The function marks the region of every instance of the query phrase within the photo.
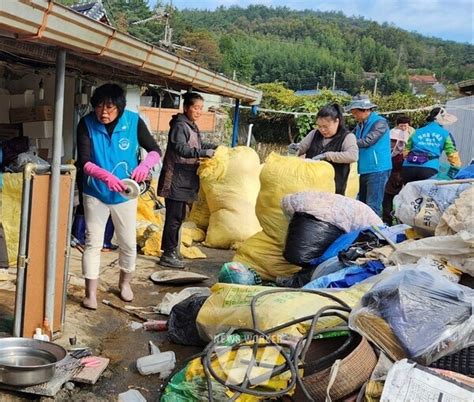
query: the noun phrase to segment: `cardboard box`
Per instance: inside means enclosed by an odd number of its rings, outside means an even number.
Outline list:
[[[54,116],[53,111],[53,107],[49,105],[44,105],[31,108],[26,108],[10,109],[10,122],[13,123],[31,122],[44,121],[52,121]]]
[[[36,139],[36,145],[38,153],[39,156],[43,159],[48,160],[46,159],[51,159],[53,156],[53,149],[52,138],[48,138],[44,139]],[[65,156],[64,155],[64,143],[62,139],[61,141],[61,157]]]
[[[30,89],[26,90],[25,90],[23,94],[10,95],[10,106],[12,109],[21,108],[27,108],[34,107],[35,105],[35,99],[34,90]]]
[[[10,106],[10,95],[8,94],[0,94],[0,124],[9,124],[10,122],[9,114]]]
[[[51,138],[53,135],[53,121],[40,121],[38,122],[29,122],[23,123],[23,135],[32,138]]]

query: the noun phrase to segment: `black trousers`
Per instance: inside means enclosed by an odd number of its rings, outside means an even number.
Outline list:
[[[170,253],[178,248],[179,236],[179,231],[186,215],[186,207],[187,203],[184,201],[179,201],[166,198],[165,203],[166,210],[165,221],[162,238],[162,249],[164,253]]]
[[[437,174],[438,172],[437,170],[432,168],[426,167],[420,167],[404,166],[401,172],[402,180],[404,184],[415,181],[419,181],[428,179]]]

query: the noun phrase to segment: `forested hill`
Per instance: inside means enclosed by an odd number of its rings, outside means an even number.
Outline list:
[[[181,54],[185,57],[244,82],[257,83],[280,81],[292,89],[312,89],[332,86],[333,73],[336,72],[336,87],[354,93],[362,87],[372,85],[367,79],[377,76],[379,80],[379,90],[383,93],[390,93],[397,90],[408,90],[408,74],[435,74],[442,83],[451,83],[474,77],[474,46],[427,37],[406,31],[387,24],[380,24],[360,18],[349,18],[340,12],[296,11],[289,8],[271,8],[259,5],[244,7],[221,7],[213,11],[172,9],[170,21],[173,31],[173,42],[194,48],[194,52]],[[136,25],[131,23],[153,15],[154,11],[149,9],[144,0],[109,0],[104,3],[116,25],[136,36],[153,43],[163,38],[163,22],[158,20]]]
[[[293,11],[288,8],[270,8],[263,6],[251,6],[245,9],[235,7],[229,8],[220,8],[215,11],[184,10],[179,13],[180,22],[194,31],[211,31],[219,42],[224,61],[222,66],[227,74],[231,74],[235,68],[241,77],[253,82],[271,82],[277,80],[287,82],[292,89],[315,88],[318,81],[322,87],[332,85],[332,75],[335,70],[337,87],[352,89],[361,85],[364,78],[363,71],[384,73],[381,86],[387,85],[387,90],[401,89],[407,84],[407,69],[415,69],[423,73],[433,72],[441,80],[453,82],[474,77],[474,46],[440,40],[405,31],[389,25],[383,25],[360,18],[349,18],[338,12]],[[186,39],[187,34],[182,34],[182,39]]]

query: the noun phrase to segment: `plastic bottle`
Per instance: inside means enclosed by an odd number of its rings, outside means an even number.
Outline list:
[[[43,322],[43,336],[44,336],[48,339],[42,339],[48,341],[52,340],[52,331],[50,327],[49,321],[46,317]]]
[[[33,338],[34,339],[45,341],[49,341],[49,340],[48,336],[43,334],[41,328],[36,328],[34,333]]]
[[[160,377],[163,378],[170,374],[175,367],[176,361],[175,353],[172,351],[166,351],[168,352],[157,353],[142,357],[138,359],[136,363],[138,371],[143,375],[147,375],[151,374],[160,373]]]

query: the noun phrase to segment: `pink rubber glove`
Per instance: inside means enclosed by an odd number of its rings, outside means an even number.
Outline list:
[[[136,167],[132,173],[131,178],[137,182],[140,183],[144,181],[147,178],[150,171],[153,167],[155,165],[160,162],[160,157],[159,153],[155,151],[151,151],[151,152],[147,154],[146,158]]]
[[[84,166],[84,171],[87,175],[102,181],[105,183],[110,191],[119,192],[124,192],[127,188],[123,182],[113,174],[91,162],[87,162]]]

